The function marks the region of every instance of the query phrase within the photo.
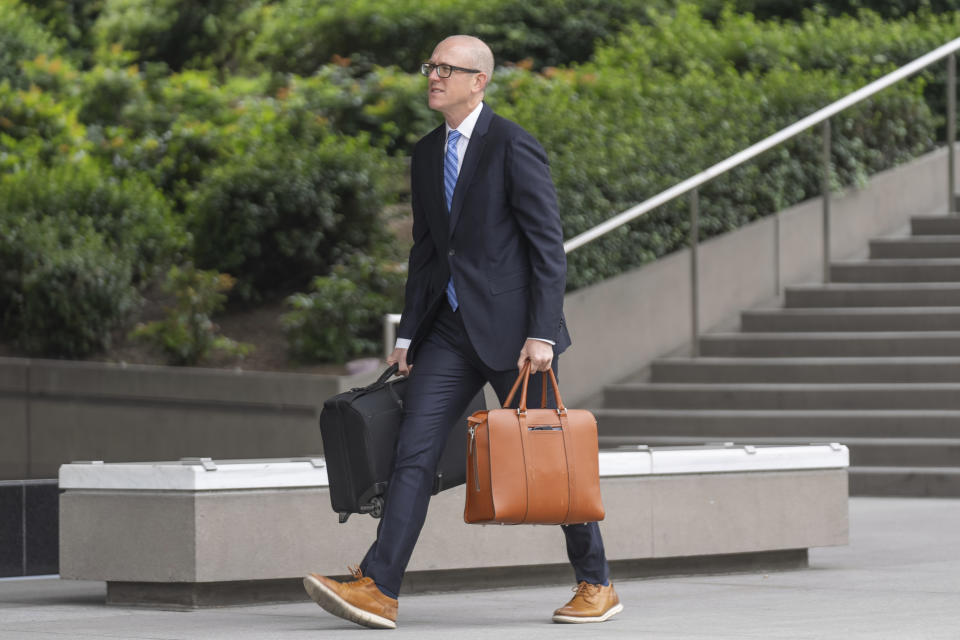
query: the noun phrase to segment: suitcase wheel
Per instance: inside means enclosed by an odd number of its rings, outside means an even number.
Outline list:
[[[371,499],[371,508],[369,512],[372,517],[378,519],[382,517],[383,511],[384,501],[382,497],[378,496]]]

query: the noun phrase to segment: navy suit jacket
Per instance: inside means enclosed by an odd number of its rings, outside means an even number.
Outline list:
[[[412,158],[411,177],[414,243],[410,253],[404,308],[397,335],[412,339],[407,361],[415,363],[416,349],[425,336],[440,304],[446,304],[446,283],[452,275],[464,326],[475,350],[486,365],[495,370],[514,369],[526,337],[550,339],[556,343],[554,350],[557,355],[571,345],[562,310],[565,287],[566,264],[560,218],[546,154],[540,144],[518,125],[498,116],[484,103],[463,159],[451,207],[448,213],[443,190],[443,160],[446,132],[443,124],[417,142]]]

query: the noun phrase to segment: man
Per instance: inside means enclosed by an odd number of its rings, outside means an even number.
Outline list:
[[[369,627],[396,628],[397,592],[426,515],[435,470],[450,428],[485,382],[490,382],[502,402],[522,366],[529,360],[533,372],[556,368],[555,355],[571,344],[562,313],[566,266],[559,213],[545,152],[535,139],[517,125],[495,115],[482,99],[494,67],[493,55],[485,43],[470,36],[453,36],[440,42],[420,71],[428,77],[428,106],[444,115],[445,123],[419,141],[413,153],[411,171],[414,243],[410,253],[404,305],[396,348],[387,362],[399,364],[400,373],[409,376],[394,468],[376,538],[350,582],[341,583],[313,573],[304,579],[305,589],[318,604],[331,613]],[[553,614],[554,622],[602,622],[623,609],[611,584],[598,523],[563,526],[569,557],[579,585],[572,600]],[[538,407],[538,390],[532,391],[528,403]]]

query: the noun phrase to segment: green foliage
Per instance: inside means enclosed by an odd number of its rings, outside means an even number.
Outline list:
[[[83,96],[78,118],[86,124],[111,125],[109,124],[125,123],[131,110],[139,111],[146,101],[145,90],[140,74],[136,67],[117,68],[105,66],[98,66],[83,75]]]
[[[108,252],[132,267],[132,272],[137,281],[148,280],[156,269],[174,260],[186,248],[188,237],[170,209],[169,202],[142,176],[118,179],[106,173],[91,160],[44,169],[22,172],[8,176],[0,184],[0,219],[21,219],[59,228],[65,234],[76,225],[88,223],[102,237]]]
[[[236,297],[243,301],[254,301],[283,290],[303,286],[315,275],[326,273],[331,266],[356,251],[372,251],[387,238],[379,219],[385,196],[384,178],[391,170],[384,152],[370,146],[367,138],[330,137],[301,148],[264,145],[213,170],[189,202],[189,218],[195,241],[195,258],[201,267],[232,273],[237,277]]]
[[[287,338],[291,357],[300,362],[343,362],[359,356],[378,354],[382,338],[382,321],[384,314],[395,312],[402,307],[402,295],[406,274],[402,263],[394,264],[383,263],[361,254],[354,254],[345,264],[334,267],[329,276],[314,278],[311,292],[291,295],[286,301],[291,310],[281,318]]]
[[[78,123],[75,110],[66,102],[59,100],[52,94],[34,86],[27,90],[12,89],[8,79],[0,82],[0,171],[22,171],[55,164],[87,148],[84,127]]]
[[[828,2],[821,0],[698,0],[698,4],[702,9],[705,16],[713,18],[721,13],[725,7],[730,6],[739,13],[750,13],[763,20],[774,19],[801,20],[807,12],[813,10],[819,13],[836,16],[847,14],[854,15],[859,11],[865,9],[876,12],[886,18],[900,18],[923,12],[944,13],[960,10],[960,0],[832,0]]]
[[[322,66],[314,76],[306,78],[293,76],[281,91],[286,108],[304,110],[322,119],[334,130],[349,135],[369,133],[372,141],[392,154],[407,155],[418,139],[437,126],[439,117],[426,104],[425,94],[426,82],[421,76],[403,72],[394,67],[385,68],[377,67],[358,77],[354,68],[340,64]]]
[[[464,0],[355,0],[351,2],[304,0],[287,0],[265,5],[260,12],[261,29],[248,50],[248,59],[271,69],[309,75],[339,55],[381,65],[396,65],[410,71],[430,55],[437,42],[450,34],[465,33],[477,35],[487,41],[499,62],[517,62],[528,59],[535,68],[587,60],[597,40],[609,37],[631,20],[643,20],[647,8],[670,6],[670,1],[622,0],[547,0],[534,3],[517,0],[490,0],[480,3]]]
[[[569,238],[652,196],[862,86],[890,68],[890,61],[868,56],[844,69],[820,68],[799,54],[793,27],[735,17],[715,27],[688,5],[680,7],[676,17],[656,16],[654,26],[636,26],[596,54],[596,62],[539,76],[518,70],[500,74],[491,99],[498,112],[523,124],[543,143],[551,159],[565,231]],[[833,119],[834,180],[837,185],[859,184],[869,175],[933,148],[937,122],[923,97],[926,84],[921,78],[887,90],[870,101]],[[705,237],[726,231],[819,193],[819,137],[810,132],[701,189],[701,234]],[[688,233],[688,204],[686,199],[672,203],[568,256],[568,286],[575,289],[683,247]],[[849,19],[823,22],[817,32],[822,49],[842,48],[850,38]],[[740,42],[748,42],[747,50],[765,58],[765,64],[739,65]],[[913,47],[930,38],[924,30],[900,26]],[[935,23],[945,30],[955,19],[952,15]],[[758,40],[776,43],[780,48],[759,46]]]
[[[19,218],[4,211],[0,218],[0,334],[28,355],[79,358],[99,352],[109,346],[113,332],[123,326],[141,301],[132,281],[132,266],[127,256],[115,253],[90,219],[77,216],[68,227],[54,224],[50,220]]]
[[[85,60],[93,48],[92,27],[104,4],[104,0],[25,0],[24,4],[29,5],[33,16],[53,35],[63,40],[74,53],[84,52],[80,58]]]
[[[626,209],[956,36],[960,29],[959,0],[848,0],[827,4],[770,0],[699,0],[694,4],[663,0],[546,0],[542,2],[442,0],[213,0],[0,0],[0,274],[0,331],[35,354],[70,355],[101,350],[137,306],[137,290],[172,264],[186,261],[237,277],[233,300],[248,302],[287,295],[323,275],[315,289],[290,305],[304,316],[290,327],[291,351],[300,359],[345,358],[377,351],[381,312],[399,310],[398,287],[374,283],[382,259],[404,251],[386,226],[385,205],[403,197],[407,177],[402,159],[418,138],[442,122],[425,104],[425,80],[414,72],[439,39],[451,33],[474,33],[489,42],[501,64],[487,97],[494,109],[529,129],[548,150],[568,238]],[[942,64],[833,119],[835,186],[861,183],[868,176],[931,149],[942,137],[945,94]],[[721,233],[819,193],[819,135],[812,131],[705,186],[700,192],[702,237]],[[683,247],[688,233],[686,200],[668,205],[570,255],[568,283],[573,289]],[[165,331],[180,345],[191,342],[182,322]],[[74,302],[64,281],[87,294]],[[180,280],[209,278],[202,270]],[[771,16],[800,22],[760,20]]]
[[[226,294],[234,285],[235,281],[231,276],[213,271],[201,271],[190,265],[182,268],[173,265],[167,274],[163,290],[174,298],[174,304],[165,309],[165,319],[145,324],[141,323],[130,333],[133,339],[143,340],[152,344],[164,352],[170,365],[196,365],[216,351],[229,356],[243,358],[253,349],[250,345],[240,343],[219,334],[219,328],[213,323],[211,316],[223,308],[227,298]]]
[[[23,61],[31,60],[41,54],[55,56],[59,51],[61,44],[45,30],[30,14],[28,7],[17,0],[0,0],[0,74],[0,81],[7,80],[16,88],[27,88],[28,84],[23,77],[21,67]]]
[[[137,62],[163,62],[175,71],[187,67],[206,67],[230,64],[233,53],[232,47],[241,46],[246,34],[252,26],[245,16],[259,4],[259,0],[104,0],[104,5],[93,28],[100,50],[99,57],[107,55],[111,48],[118,46],[132,53]]]

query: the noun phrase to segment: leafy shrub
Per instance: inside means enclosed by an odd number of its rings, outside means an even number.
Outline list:
[[[830,69],[805,69],[791,62],[790,28],[775,24],[757,25],[757,32],[781,32],[783,60],[760,70],[743,69],[724,56],[743,35],[735,28],[713,27],[688,6],[679,8],[677,17],[659,16],[654,27],[636,26],[610,46],[599,49],[594,63],[538,75],[516,70],[496,76],[491,99],[497,111],[529,129],[543,143],[550,156],[567,237],[579,233],[715,163],[863,85],[888,68],[874,62],[841,73]],[[834,168],[836,184],[859,184],[865,177],[934,147],[936,120],[923,98],[923,78],[887,90],[868,103],[833,119]],[[701,230],[703,237],[723,232],[819,193],[819,138],[814,131],[705,186],[701,191]],[[605,278],[684,246],[688,230],[688,202],[683,198],[569,255],[568,286],[574,288]],[[687,46],[693,33],[708,44]],[[828,29],[819,32],[828,47],[832,41]],[[843,21],[836,37],[846,37]]]
[[[302,362],[344,362],[357,356],[378,354],[382,338],[382,321],[384,314],[394,312],[402,306],[403,288],[406,274],[402,264],[386,264],[356,253],[345,264],[334,267],[330,275],[314,278],[310,293],[298,293],[288,297],[286,301],[291,310],[281,318],[291,357]]]
[[[186,248],[188,237],[180,222],[174,217],[165,198],[142,175],[120,180],[102,171],[93,161],[84,161],[45,169],[22,172],[8,176],[0,184],[0,218],[26,220],[57,227],[65,232],[86,220],[101,235],[109,253],[114,254],[132,268],[137,282],[149,279],[157,268],[173,260]]]
[[[265,143],[251,155],[243,155],[211,172],[189,203],[189,218],[195,241],[195,255],[199,266],[233,274],[237,279],[236,295],[242,301],[255,301],[269,294],[302,286],[313,276],[326,273],[331,266],[356,251],[370,251],[387,238],[378,218],[384,204],[385,191],[384,178],[390,171],[385,154],[369,145],[366,138],[330,137],[307,147],[271,146]]]
[[[56,163],[88,148],[85,138],[85,128],[77,121],[76,112],[68,103],[57,99],[55,95],[34,86],[27,90],[13,89],[7,79],[0,82],[0,171],[12,172],[41,167]]]
[[[104,125],[124,123],[126,111],[132,107],[146,110],[143,81],[136,67],[117,68],[106,66],[98,66],[83,75],[83,98],[79,113],[80,120],[87,124],[97,124]]]
[[[246,11],[258,4],[259,0],[104,0],[104,6],[92,28],[102,53],[117,45],[132,52],[137,62],[159,61],[176,70],[189,66],[210,66],[229,63],[232,53],[231,47],[238,46],[251,25],[244,19]]]
[[[323,67],[313,76],[306,78],[292,76],[282,92],[284,105],[288,109],[299,109],[323,119],[334,130],[347,135],[370,134],[371,140],[392,154],[408,155],[416,141],[439,124],[438,114],[428,108],[426,100],[426,80],[420,76],[408,73],[394,67],[386,68],[379,67],[358,76],[356,70],[345,64],[331,64]]]
[[[64,41],[74,54],[80,53],[81,62],[86,62],[93,48],[92,27],[104,4],[104,0],[26,0],[33,16],[54,36]]]
[[[253,347],[218,334],[219,329],[211,319],[211,315],[222,309],[227,298],[226,293],[234,286],[235,280],[228,275],[210,271],[200,271],[189,265],[183,268],[175,266],[169,270],[162,291],[174,297],[174,305],[167,308],[164,319],[146,324],[140,323],[131,334],[132,339],[139,339],[153,344],[164,352],[171,365],[194,365],[208,357],[211,353],[218,351],[230,356],[242,358],[249,354]]]
[[[53,56],[59,52],[61,44],[45,30],[30,14],[28,7],[17,0],[0,0],[0,13],[3,17],[0,21],[0,81],[8,80],[14,88],[27,88],[28,84],[22,75],[21,66],[22,61],[31,60],[41,54]]]
[[[596,40],[609,37],[631,20],[643,20],[647,8],[670,6],[668,1],[620,0],[550,0],[533,3],[516,0],[490,0],[480,3],[463,0],[393,0],[355,0],[349,3],[306,0],[288,0],[266,5],[260,10],[262,27],[247,52],[250,60],[271,69],[309,75],[336,56],[349,57],[380,65],[396,65],[411,71],[431,54],[433,47],[445,36],[469,32],[485,39],[500,62],[530,60],[535,68],[588,60]]]
[[[76,217],[69,226],[52,225],[50,221],[2,215],[0,219],[0,310],[0,333],[28,355],[79,358],[101,351],[109,346],[112,333],[124,325],[141,300],[132,281],[132,266],[127,256],[113,252],[110,246],[88,218]]]
[[[874,11],[887,18],[899,18],[925,11],[937,13],[946,13],[960,9],[960,0],[832,0],[828,3],[821,0],[736,0],[699,0],[698,3],[707,17],[714,17],[722,12],[725,7],[731,7],[739,13],[750,13],[763,20],[777,18],[795,20],[803,19],[808,11],[814,10],[819,13],[833,15],[854,14],[863,9]]]
[[[863,11],[856,17],[829,18],[817,13],[807,14],[804,23],[759,22],[751,16],[725,11],[715,26],[702,18],[697,7],[689,3],[680,3],[674,15],[652,13],[652,26],[634,25],[624,30],[611,46],[598,49],[595,62],[601,67],[620,65],[625,74],[659,78],[657,71],[678,75],[706,66],[715,71],[732,66],[741,74],[762,75],[778,69],[785,72],[822,70],[865,83],[913,60],[956,37],[960,29],[960,11],[939,15],[926,13],[897,20],[884,21],[875,13]],[[921,74],[926,80],[925,96],[935,114],[945,114],[945,62],[930,67]]]

